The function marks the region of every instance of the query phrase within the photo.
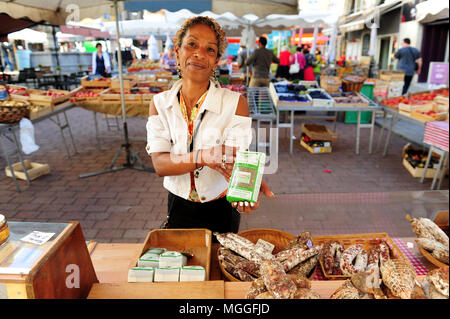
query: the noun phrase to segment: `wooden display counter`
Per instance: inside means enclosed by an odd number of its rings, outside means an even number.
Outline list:
[[[217,250],[220,244],[213,244],[211,252],[210,281],[205,282],[163,283],[127,283],[128,269],[134,265],[136,254],[142,250],[144,244],[103,244],[99,243],[91,253],[91,258],[100,283],[94,284],[87,299],[167,299],[244,299],[251,282],[227,282],[220,270],[217,258]],[[329,298],[332,294],[344,281],[340,280],[315,281],[311,281],[312,289],[323,298]],[[402,238],[403,241],[414,243],[414,252],[419,260],[430,270],[437,268],[420,254],[413,238]],[[425,276],[418,276],[420,282]],[[157,290],[150,289],[158,286]]]

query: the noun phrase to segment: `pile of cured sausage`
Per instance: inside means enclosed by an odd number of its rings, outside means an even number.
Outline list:
[[[219,250],[219,261],[226,271],[242,281],[253,282],[247,294],[247,299],[289,299],[293,298],[300,299],[317,299],[321,297],[318,294],[311,291],[311,283],[306,277],[314,270],[321,253],[322,246],[311,247],[310,232],[305,232],[295,238],[281,251],[276,254],[272,254],[274,245],[261,239],[255,244],[249,240],[233,233],[220,234],[216,233],[215,235],[222,246]]]
[[[445,232],[441,229],[431,220],[427,218],[411,218],[407,216],[411,224],[413,232],[415,233],[418,238],[416,240],[418,246],[431,253],[432,256],[439,261],[448,265],[449,263],[449,238]]]

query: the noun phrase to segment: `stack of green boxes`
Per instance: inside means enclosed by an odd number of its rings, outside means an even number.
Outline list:
[[[360,93],[364,95],[371,100],[373,99],[374,84],[369,82],[365,82],[362,87]],[[354,111],[347,111],[345,117],[345,123],[357,123],[358,112]],[[367,111],[363,111],[365,112],[361,112],[361,123],[370,123],[371,121],[371,113],[373,112]]]

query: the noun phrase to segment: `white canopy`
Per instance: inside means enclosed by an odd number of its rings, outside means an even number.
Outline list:
[[[26,28],[19,31],[8,34],[8,38],[10,39],[25,40],[26,42],[37,43],[41,43],[48,44],[47,34],[43,32],[35,31],[36,30]]]
[[[419,22],[423,23],[427,23],[442,19],[449,18],[449,2],[440,0],[430,0],[417,4],[416,8],[417,12],[416,18]]]
[[[168,22],[151,21],[140,19],[142,20],[133,20],[119,21],[119,29],[121,36],[126,37],[147,36],[151,34],[158,35],[174,34],[180,27],[180,25]],[[103,24],[102,31],[106,31],[113,37],[117,36],[116,26],[116,22],[104,22]]]

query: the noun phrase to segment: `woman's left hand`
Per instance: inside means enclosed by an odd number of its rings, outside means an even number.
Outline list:
[[[260,193],[258,197],[258,199],[256,203],[245,201],[237,202],[233,202],[231,207],[235,207],[241,213],[245,213],[248,215],[252,213],[252,211],[256,210],[259,208],[260,200],[260,194],[262,193],[267,197],[271,198],[275,198],[275,196],[268,186],[265,182],[266,181],[262,180],[260,189]]]

